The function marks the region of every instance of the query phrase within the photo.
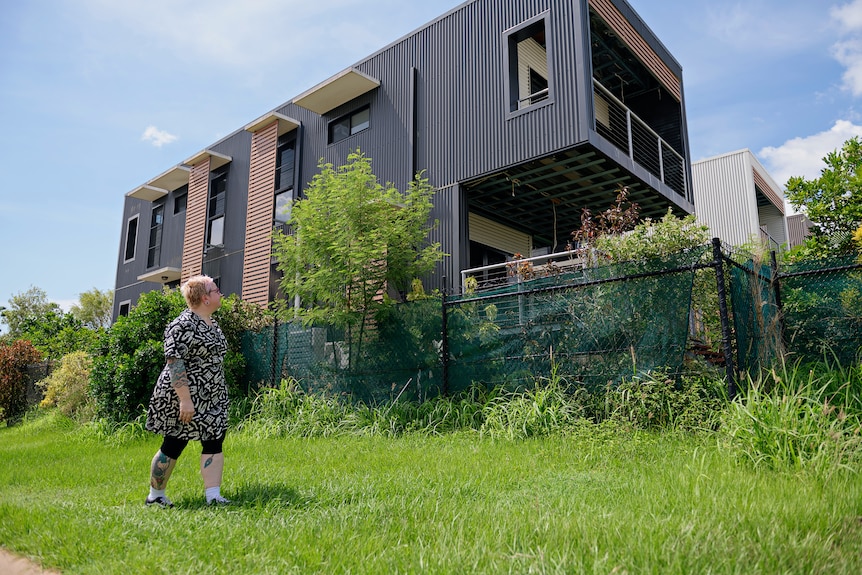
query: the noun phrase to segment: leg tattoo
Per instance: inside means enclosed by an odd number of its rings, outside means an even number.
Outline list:
[[[210,466],[212,464],[213,460],[213,455],[210,455],[208,459],[205,460],[204,464],[204,468],[206,468]]]
[[[171,459],[160,451],[159,451],[153,459],[151,471],[151,485],[156,489],[163,489],[167,480],[166,473],[169,468],[171,463]]]

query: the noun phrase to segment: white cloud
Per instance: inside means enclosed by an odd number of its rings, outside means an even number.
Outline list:
[[[862,0],[854,0],[848,4],[833,8],[829,11],[832,19],[844,33],[844,37],[832,45],[832,55],[846,70],[842,77],[844,87],[850,91],[854,97],[862,95]]]
[[[857,31],[862,29],[862,0],[854,0],[848,4],[837,7],[833,7],[830,11],[831,17],[838,22],[843,29],[849,31]]]
[[[152,125],[147,127],[142,135],[141,140],[150,142],[154,147],[160,147],[166,144],[169,144],[177,140],[177,136],[174,135],[159,129]]]
[[[862,136],[862,126],[854,124],[847,120],[838,120],[829,130],[805,137],[794,138],[777,147],[766,147],[759,151],[757,155],[763,162],[768,171],[778,184],[784,187],[791,176],[799,176],[809,180],[819,177],[825,165],[823,159],[827,154],[841,148],[845,142],[855,136]]]

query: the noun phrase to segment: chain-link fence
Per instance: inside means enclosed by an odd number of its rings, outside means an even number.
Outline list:
[[[505,285],[479,293],[468,292],[401,304],[388,309],[362,327],[345,333],[328,326],[305,327],[283,322],[243,337],[243,353],[247,361],[247,376],[252,386],[275,385],[284,377],[294,377],[306,391],[342,395],[368,402],[390,401],[397,397],[421,400],[441,394],[456,393],[473,385],[519,387],[556,372],[572,383],[592,387],[616,383],[625,378],[659,369],[674,375],[683,374],[697,327],[695,317],[711,316],[716,327],[709,343],[728,380],[729,392],[733,394],[738,373],[768,366],[783,356],[815,361],[831,358],[841,362],[857,361],[862,343],[862,266],[849,257],[783,266],[723,246],[715,239],[714,244],[657,259],[562,271],[551,266],[540,276],[517,270]],[[704,285],[704,274],[713,295],[693,304],[693,284]],[[701,309],[705,300],[716,309]]]
[[[730,256],[732,305],[739,366],[747,371],[768,366],[782,358],[792,361],[815,362],[824,361],[847,365],[859,361],[862,344],[862,266],[853,255],[797,262],[778,266],[773,252],[771,261],[763,262],[754,257],[737,252]]]

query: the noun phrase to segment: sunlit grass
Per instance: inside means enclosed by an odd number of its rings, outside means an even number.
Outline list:
[[[179,463],[168,491],[178,506],[170,511],[144,508],[149,463],[159,439],[126,431],[123,438],[108,442],[54,414],[0,432],[0,545],[70,573],[708,573],[862,573],[862,481],[851,471],[839,468],[827,479],[816,470],[752,466],[713,434],[638,430],[622,423],[581,424],[567,432],[514,440],[468,430],[435,434],[422,432],[273,435],[239,432],[228,436],[224,493],[237,503],[226,510],[205,508],[193,445]]]

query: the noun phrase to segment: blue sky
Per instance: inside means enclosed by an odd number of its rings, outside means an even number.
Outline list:
[[[0,24],[0,169],[5,182],[0,189],[0,305],[8,305],[9,298],[36,285],[66,309],[89,289],[114,289],[124,194],[309,88],[458,5],[459,0],[329,0],[318,2],[291,0],[200,1],[176,0],[30,0],[5,3]],[[825,154],[862,130],[862,0],[628,0],[683,67],[692,160],[747,148],[752,151],[782,186],[790,175],[817,177]]]

